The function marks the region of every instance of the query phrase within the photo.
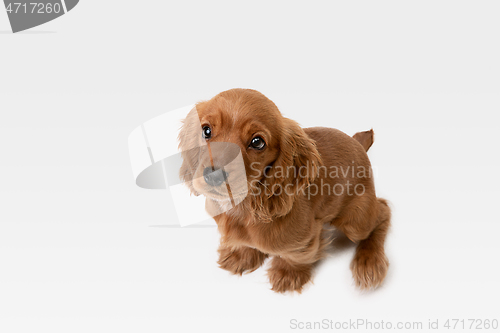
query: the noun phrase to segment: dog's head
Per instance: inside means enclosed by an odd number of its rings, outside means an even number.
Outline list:
[[[261,93],[247,89],[233,89],[221,93],[208,101],[198,103],[185,120],[179,136],[180,148],[183,153],[183,164],[179,173],[194,194],[202,194],[220,204],[228,203],[228,183],[232,185],[230,191],[235,200],[240,195],[249,195],[245,202],[260,215],[269,217],[286,215],[291,209],[295,196],[299,190],[311,182],[317,175],[317,169],[321,162],[319,154],[314,143],[297,123],[282,116],[275,104]],[[230,163],[240,151],[244,162],[244,168],[232,167]]]

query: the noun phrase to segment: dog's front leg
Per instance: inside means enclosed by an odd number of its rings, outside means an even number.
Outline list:
[[[233,247],[228,247],[223,244],[221,244],[218,250],[219,254],[219,258],[218,263],[220,267],[232,273],[241,275],[245,272],[249,273],[254,271],[262,265],[268,256],[267,254],[263,253],[256,249],[244,246],[235,248]]]
[[[312,275],[312,270],[317,262],[324,257],[324,252],[330,241],[330,237],[324,237],[320,223],[315,233],[311,239],[305,239],[301,247],[292,250],[283,252],[280,256],[274,256],[271,262],[271,266],[268,271],[268,276],[271,283],[273,291],[283,293],[289,291],[294,291],[301,292],[304,285],[311,281]]]
[[[275,256],[272,260],[270,269],[268,271],[269,280],[272,285],[272,290],[276,292],[283,293],[289,291],[296,291],[300,293],[304,285],[311,280],[313,264],[304,264],[294,263],[280,256]]]

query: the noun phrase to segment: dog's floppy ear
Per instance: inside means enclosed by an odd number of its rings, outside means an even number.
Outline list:
[[[268,213],[272,216],[283,216],[289,213],[292,207],[294,201],[295,195],[302,192],[318,175],[318,169],[321,164],[321,158],[314,142],[295,121],[283,117],[282,131],[280,141],[280,153],[278,157],[271,167],[266,173],[266,180],[268,184],[266,192],[267,196],[264,200],[264,204],[267,208]]]
[[[182,164],[179,171],[179,175],[181,180],[190,190],[191,193],[197,196],[200,195],[195,190],[192,184],[195,173],[198,167],[201,147],[204,143],[202,139],[200,122],[197,110],[197,106],[191,110],[183,121],[178,137],[179,144],[178,147],[182,157]]]

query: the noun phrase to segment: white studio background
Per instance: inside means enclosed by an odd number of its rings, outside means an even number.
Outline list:
[[[81,1],[71,12],[51,22],[19,34],[11,34],[6,12],[0,12],[0,332],[295,332],[289,321],[354,320],[422,322],[439,319],[499,319],[499,273],[498,265],[500,221],[496,210],[499,200],[497,129],[500,107],[500,4],[496,1],[389,1],[239,2]],[[172,201],[166,191],[143,190],[134,185],[126,141],[131,130],[157,115],[202,100],[233,87],[255,88],[271,98],[285,115],[305,126],[332,126],[350,134],[373,127],[377,138],[369,154],[376,171],[377,194],[392,201],[393,225],[386,247],[392,266],[384,287],[372,293],[361,293],[354,289],[348,265],[355,249],[351,247],[335,252],[317,268],[314,282],[300,295],[281,295],[272,293],[263,268],[240,279],[216,267],[218,236],[215,226],[180,228],[172,211]]]

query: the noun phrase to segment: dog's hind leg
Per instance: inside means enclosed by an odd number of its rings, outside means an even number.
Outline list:
[[[362,202],[356,201],[346,208],[343,214],[337,217],[332,223],[352,241],[358,244],[355,255],[351,263],[351,269],[356,285],[361,289],[366,289],[375,288],[382,283],[387,273],[389,263],[384,250],[385,239],[390,225],[391,212],[389,207],[384,199],[366,196]]]
[[[361,289],[368,289],[375,288],[381,285],[386,276],[389,266],[389,262],[385,254],[384,247],[385,240],[390,224],[391,213],[388,204],[384,199],[378,198],[378,212],[377,225],[366,239],[360,240],[357,247],[355,255],[351,263],[351,270],[357,287]]]

